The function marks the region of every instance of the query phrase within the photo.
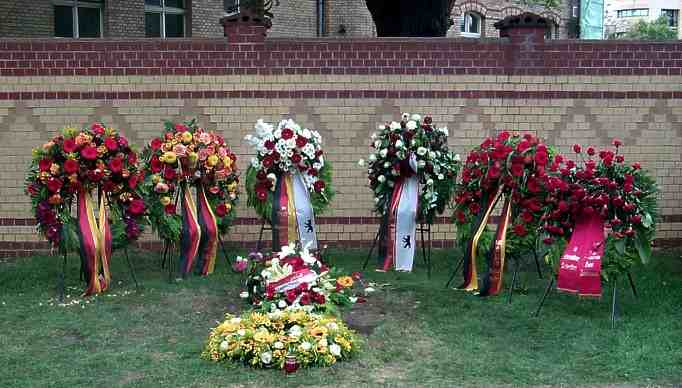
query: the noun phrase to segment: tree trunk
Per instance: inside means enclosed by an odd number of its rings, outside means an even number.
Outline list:
[[[445,36],[450,25],[450,11],[454,0],[364,0],[371,14],[377,30],[377,36],[382,37],[400,36],[413,37],[434,37]]]

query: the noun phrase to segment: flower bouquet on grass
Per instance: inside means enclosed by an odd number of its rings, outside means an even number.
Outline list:
[[[247,273],[246,288],[240,295],[261,311],[267,312],[302,308],[307,311],[331,313],[336,313],[338,307],[349,306],[355,303],[363,302],[364,298],[356,295],[355,285],[361,283],[359,273],[355,273],[351,276],[342,274],[322,263],[317,254],[307,249],[292,244],[282,247],[281,251],[267,256],[257,253],[251,254],[249,259],[238,258],[236,264],[244,261]]]
[[[598,152],[591,146],[585,149],[577,144],[572,147],[580,161],[568,160],[560,172],[563,184],[554,186],[546,202],[546,212],[543,218],[543,228],[548,236],[545,240],[549,245],[557,242],[546,257],[552,268],[561,268],[559,262],[567,242],[569,231],[575,233],[576,226],[582,219],[597,218],[607,234],[606,240],[600,248],[603,252],[603,258],[601,262],[601,277],[605,280],[628,272],[632,265],[638,262],[647,263],[651,255],[651,247],[655,232],[655,224],[657,216],[657,188],[654,178],[641,168],[640,163],[627,164],[620,148],[622,144],[620,140],[613,139],[614,149],[604,149]]]
[[[317,249],[316,227],[314,217],[326,209],[334,196],[334,192],[331,183],[331,165],[324,157],[322,146],[322,137],[317,131],[303,128],[290,119],[281,121],[276,128],[260,119],[255,126],[255,133],[246,136],[245,140],[253,146],[256,152],[247,171],[245,183],[249,206],[254,208],[257,214],[273,226],[273,246],[287,245],[293,241],[300,241],[306,245],[310,243],[312,249]]]
[[[418,222],[432,224],[437,214],[441,214],[450,201],[456,186],[455,181],[459,168],[459,157],[448,150],[448,128],[437,128],[429,115],[423,118],[416,114],[411,116],[405,113],[400,123],[394,122],[381,125],[371,138],[373,150],[368,157],[367,168],[369,185],[373,192],[375,204],[374,210],[382,219],[379,236],[382,243],[379,252],[385,258],[380,271],[386,271],[393,268],[399,271],[412,271],[413,263],[416,242],[416,226]],[[359,165],[364,167],[365,161],[360,159]]]
[[[295,362],[295,367],[328,367],[339,361],[348,360],[359,351],[359,339],[342,321],[333,316],[316,314],[299,308],[282,311],[278,310],[267,313],[251,311],[238,316],[227,314],[224,321],[211,330],[207,343],[202,355],[206,359],[217,362],[226,361],[239,362],[252,367],[261,368],[277,368],[281,369],[288,368],[291,361]]]
[[[113,128],[108,128],[98,122],[88,128],[81,130],[69,127],[62,129],[61,133],[42,146],[33,150],[32,161],[26,180],[26,190],[31,199],[38,227],[52,245],[63,252],[79,251],[89,286],[84,294],[89,295],[106,290],[110,280],[109,263],[113,249],[125,247],[136,240],[142,232],[146,207],[138,191],[143,175],[138,169],[137,154],[126,138]],[[75,203],[77,217],[72,216],[71,209]],[[93,194],[97,195],[99,205],[96,210]]]

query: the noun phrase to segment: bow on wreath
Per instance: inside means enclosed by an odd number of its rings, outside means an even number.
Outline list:
[[[197,273],[207,275],[212,273],[214,269],[217,253],[218,238],[217,219],[210,205],[203,184],[198,184],[197,189],[197,202],[196,206],[190,190],[186,182],[181,184],[180,194],[182,206],[182,225],[180,245],[180,270],[183,275],[189,274],[196,259]]]
[[[91,192],[82,187],[78,192],[77,202],[78,232],[80,247],[79,253],[87,276],[87,287],[84,293],[87,296],[105,291],[108,287],[111,279],[109,265],[112,253],[112,237],[111,230],[108,220],[109,215],[108,204],[102,192],[99,193],[99,216],[96,220]]]

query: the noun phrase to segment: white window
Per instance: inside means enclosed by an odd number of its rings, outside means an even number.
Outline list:
[[[145,35],[148,37],[159,37],[164,38],[185,37],[185,0],[145,0]]]
[[[224,0],[224,10],[227,16],[237,14],[240,12],[239,4],[239,0]]]
[[[54,0],[54,25],[55,37],[80,38],[98,38],[102,37],[102,12],[103,0]]]
[[[481,37],[482,18],[479,14],[472,12],[466,12],[460,20],[460,30],[462,36],[471,37]]]
[[[630,17],[644,17],[649,15],[649,9],[625,9],[623,10],[618,10],[617,13],[617,17],[619,18]]]

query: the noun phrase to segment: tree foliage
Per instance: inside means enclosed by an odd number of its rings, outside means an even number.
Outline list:
[[[668,18],[664,16],[660,16],[657,20],[649,22],[642,20],[639,21],[630,28],[626,33],[624,39],[647,40],[661,41],[668,40],[677,40],[677,32],[669,27]]]

